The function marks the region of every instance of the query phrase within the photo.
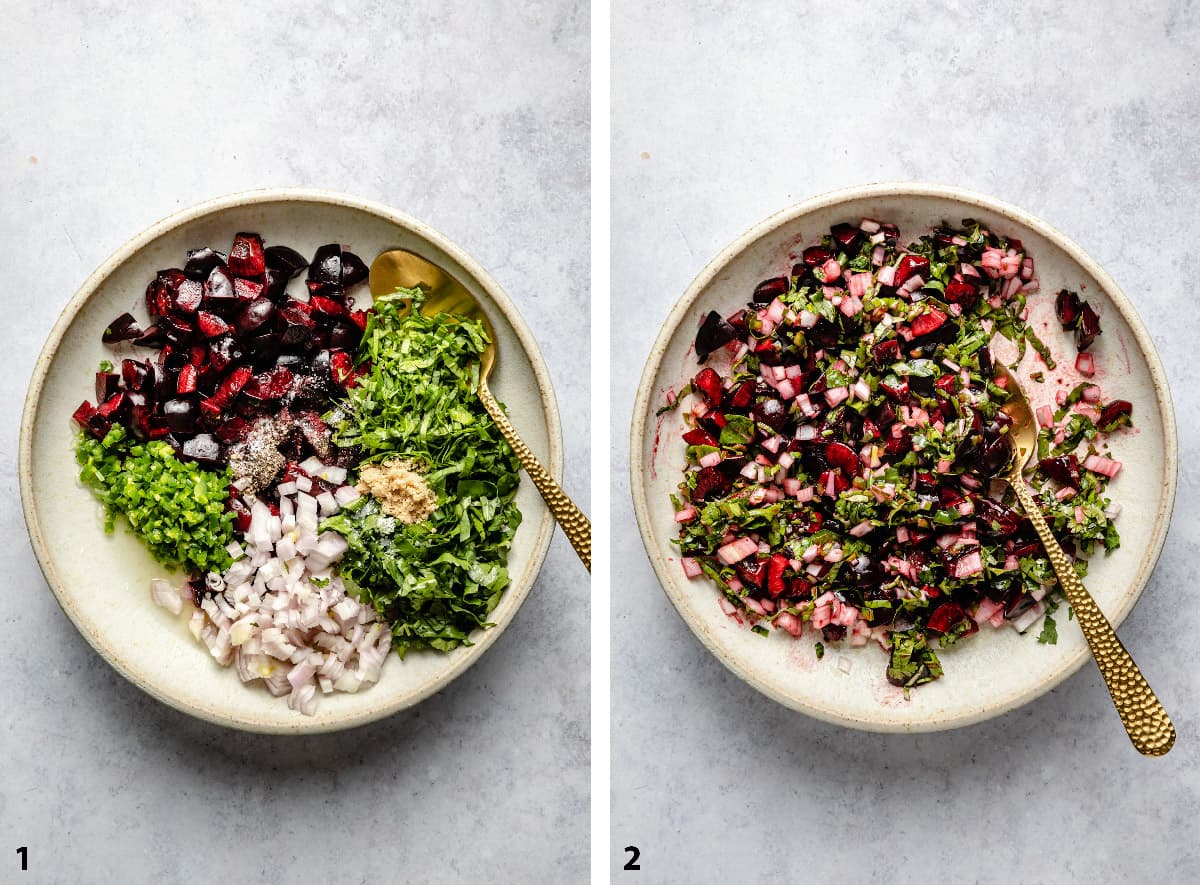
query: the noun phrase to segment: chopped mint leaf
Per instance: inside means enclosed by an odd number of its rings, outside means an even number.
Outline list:
[[[1039,643],[1052,645],[1057,643],[1058,637],[1056,623],[1051,614],[1047,613],[1044,619],[1043,627],[1037,639]]]

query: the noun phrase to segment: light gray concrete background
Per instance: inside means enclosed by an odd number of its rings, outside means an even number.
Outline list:
[[[567,542],[558,534],[538,584],[512,626],[480,663],[445,691],[409,712],[354,732],[303,739],[243,735],[190,720],[140,693],[100,660],[62,614],[43,581],[24,534],[15,474],[18,419],[27,379],[45,336],[71,293],[107,255],[154,220],[203,199],[245,188],[298,185],[340,190],[383,201],[430,223],[473,254],[507,289],[543,348],[562,408],[568,488],[586,508],[588,500],[589,19],[586,6],[573,0],[391,3],[318,0],[308,3],[2,3],[4,50],[0,55],[0,242],[5,257],[0,312],[6,333],[0,381],[2,526],[0,618],[8,672],[0,691],[0,882],[581,882],[588,871],[588,583]],[[30,872],[19,875],[16,847],[28,845]]]
[[[614,561],[613,879],[625,881],[623,845],[641,847],[641,882],[1200,882],[1200,697],[1196,679],[1195,578],[1200,547],[1200,429],[1195,235],[1200,226],[1200,8],[1190,2],[1070,2],[1063,4],[932,2],[918,4],[613,0],[613,535]],[[1178,747],[1160,761],[1139,758],[1125,737],[1096,670],[1089,666],[1047,696],[1003,718],[958,732],[910,737],[854,733],[791,713],[741,683],[708,654],[670,607],[642,554],[628,499],[626,434],[637,380],[659,324],[695,274],[731,239],[778,208],[838,186],[901,178],[973,187],[1031,210],[1069,234],[1105,266],[1134,301],[1161,351],[1178,411],[1182,463],[1174,522],[1158,570],[1121,634],[1175,718]]]

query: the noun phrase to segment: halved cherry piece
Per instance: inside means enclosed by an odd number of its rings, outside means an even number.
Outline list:
[[[905,254],[897,266],[894,278],[894,285],[898,287],[913,276],[918,274],[927,279],[930,262],[927,257],[911,254]]]
[[[766,562],[753,558],[746,558],[734,565],[735,570],[743,582],[761,588],[766,571]]]
[[[199,311],[197,318],[197,322],[200,332],[207,338],[213,338],[218,337],[228,332],[230,328],[227,322],[217,315],[203,311]]]
[[[783,276],[761,281],[754,289],[752,300],[756,303],[766,304],[772,302],[776,297],[786,294],[789,288],[789,279]]]
[[[698,427],[683,434],[684,441],[691,445],[700,445],[717,447],[718,443],[717,439],[702,428]]]
[[[932,613],[927,624],[928,629],[944,634],[948,632],[966,617],[965,613],[961,606],[956,603],[950,602],[941,606]]]
[[[857,245],[861,236],[860,230],[856,227],[846,223],[840,223],[831,226],[831,234],[834,241],[840,246],[842,250],[848,253]]]
[[[265,270],[265,259],[263,241],[259,234],[240,232],[235,237],[227,261],[228,266],[234,275],[244,277],[259,277]]]
[[[965,309],[973,306],[978,296],[978,291],[973,285],[965,281],[952,281],[945,286],[945,297],[948,302],[962,305]]]
[[[111,322],[102,334],[102,342],[108,344],[139,338],[143,335],[143,330],[131,314],[127,312],[121,315]]]
[[[857,454],[846,444],[839,442],[829,442],[825,448],[825,457],[830,466],[837,469],[850,476],[857,475],[860,468],[860,462]]]
[[[743,382],[733,391],[728,407],[732,409],[745,409],[750,407],[753,403],[756,386],[754,381],[748,380]]]
[[[723,389],[721,379],[717,372],[711,368],[705,368],[694,378],[694,384],[701,392],[710,407],[719,408],[723,399]]]
[[[767,590],[773,598],[777,598],[783,593],[787,586],[782,576],[789,563],[789,558],[781,553],[777,553],[772,555],[768,562],[767,569]]]
[[[730,481],[721,471],[714,467],[707,467],[698,472],[694,488],[691,497],[691,501],[699,501],[708,500],[712,497],[719,497],[727,492],[730,487]]]
[[[913,337],[919,337],[931,334],[942,328],[949,319],[945,313],[931,306],[927,312],[915,318],[911,325]]]
[[[198,368],[190,362],[183,366],[178,375],[176,392],[180,395],[184,395],[193,393],[197,390]]]
[[[834,255],[831,250],[822,246],[810,246],[804,250],[803,255],[804,263],[810,267],[814,267],[822,265]]]

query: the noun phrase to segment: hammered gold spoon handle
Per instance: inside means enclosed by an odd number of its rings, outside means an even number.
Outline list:
[[[1028,487],[1018,474],[1011,483],[1025,513],[1035,527],[1075,616],[1090,647],[1123,724],[1135,748],[1144,755],[1159,756],[1166,754],[1174,744],[1176,732],[1169,716],[1073,567],[1072,563],[1054,537]]]
[[[479,387],[480,400],[504,437],[513,449],[526,473],[537,488],[581,560],[589,572],[591,564],[591,528],[589,520],[542,465],[534,454],[519,436],[488,387],[485,379],[481,379]]]

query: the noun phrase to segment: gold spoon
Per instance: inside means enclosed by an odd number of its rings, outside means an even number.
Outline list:
[[[1170,750],[1177,736],[1170,718],[1073,567],[1069,559],[1053,535],[1022,476],[1025,467],[1037,447],[1038,426],[1036,417],[1023,390],[1011,372],[1001,364],[996,363],[996,376],[1007,379],[1005,389],[1011,394],[1002,409],[1014,420],[1009,434],[1013,454],[1005,477],[1014,490],[1023,510],[1035,527],[1074,614],[1091,649],[1119,715],[1135,748],[1144,755],[1161,756]]]
[[[381,253],[373,262],[369,274],[369,286],[373,297],[391,294],[398,288],[422,288],[428,294],[421,310],[428,315],[446,312],[481,321],[490,341],[480,360],[479,397],[486,410],[514,451],[585,566],[590,572],[590,521],[566,494],[518,435],[487,386],[487,379],[496,361],[497,344],[493,328],[485,312],[471,293],[446,271],[415,253],[400,248]]]

